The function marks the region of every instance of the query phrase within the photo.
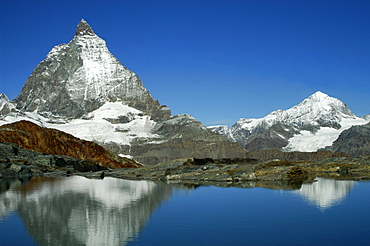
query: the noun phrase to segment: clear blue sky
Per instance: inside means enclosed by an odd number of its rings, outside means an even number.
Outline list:
[[[340,0],[253,0],[174,0],[68,1],[34,1],[0,0],[0,90],[13,100],[19,93],[27,78],[36,66],[55,45],[68,42],[72,39],[78,22],[83,18],[91,25],[96,34],[106,40],[109,49],[125,66],[137,74],[154,98],[172,109],[173,114],[188,113],[207,125],[222,124],[232,125],[240,118],[251,118],[262,117],[275,110],[290,108],[318,90],[340,99],[358,116],[370,114],[370,0]]]

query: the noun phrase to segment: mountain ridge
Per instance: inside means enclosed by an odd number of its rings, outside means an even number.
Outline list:
[[[321,91],[320,90],[308,97],[298,104],[286,110],[277,110],[272,112],[263,118],[255,119],[249,119],[241,118],[230,128],[226,126],[210,126],[209,129],[217,133],[222,134],[230,140],[240,143],[246,150],[263,149],[281,149],[285,151],[304,151],[309,152],[316,151],[321,148],[331,145],[339,135],[343,131],[354,125],[366,124],[366,119],[355,116],[345,104],[338,99],[329,96]]]

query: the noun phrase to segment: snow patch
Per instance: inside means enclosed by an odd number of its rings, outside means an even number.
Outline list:
[[[308,131],[301,131],[301,133],[296,135],[289,139],[288,145],[281,150],[286,151],[298,151],[311,152],[316,151],[321,148],[332,145],[334,141],[338,138],[342,131],[346,130],[355,125],[362,125],[368,123],[365,119],[358,118],[356,119],[343,119],[341,123],[342,127],[338,130],[333,128],[325,127],[321,127],[316,133],[312,133]]]

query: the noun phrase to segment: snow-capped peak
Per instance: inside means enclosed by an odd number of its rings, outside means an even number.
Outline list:
[[[281,142],[286,141],[285,151],[314,151],[320,148],[331,145],[343,130],[347,129],[354,125],[361,125],[367,123],[366,117],[360,118],[354,115],[343,102],[338,99],[329,96],[321,91],[317,91],[297,105],[287,110],[277,110],[272,112],[263,118],[255,119],[248,119],[242,118],[233,125],[230,131],[223,127],[209,127],[210,130],[235,140],[243,146],[245,146],[255,139],[259,137],[262,139],[259,144],[257,140],[253,143],[259,146],[248,146],[249,149],[267,148],[266,139],[280,138]],[[254,135],[258,137],[250,138]]]
[[[67,44],[62,44],[55,47],[49,52],[45,60],[39,64],[28,79],[20,94],[15,100],[16,106],[24,111],[37,112],[41,115],[51,115],[74,119],[97,109],[107,102],[123,102],[128,106],[133,107],[146,113],[155,114],[160,106],[158,101],[154,100],[135,73],[129,70],[109,51],[105,41],[96,35],[88,23],[83,19],[77,24],[76,34],[72,40]]]
[[[356,116],[347,108],[347,107],[343,102],[336,98],[331,97],[324,93],[320,91],[318,91],[306,99],[298,105],[296,107],[306,108],[311,107],[311,109],[320,109],[320,112],[323,113],[323,109],[325,113],[329,111],[335,111],[342,114],[342,116],[346,117],[350,117],[352,118]]]
[[[308,125],[327,126],[335,128],[340,128],[340,122],[344,119],[355,119],[357,118],[347,107],[343,102],[338,99],[331,97],[324,93],[320,91],[318,91],[304,100],[299,104],[289,109],[285,110],[278,110],[271,113],[264,118],[274,118],[273,122],[281,122],[287,124],[292,124],[298,127]]]

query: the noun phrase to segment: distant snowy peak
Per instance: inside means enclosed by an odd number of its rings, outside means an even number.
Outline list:
[[[0,96],[0,105],[2,105],[2,104],[10,102],[9,98],[3,93],[1,93]]]
[[[315,151],[330,145],[337,139],[341,132],[349,128],[354,125],[360,125],[368,123],[367,117],[360,118],[354,115],[343,102],[322,92],[318,91],[290,109],[274,111],[263,118],[253,119],[240,118],[232,127],[229,131],[225,126],[209,127],[211,131],[218,133],[230,139],[234,139],[243,146],[246,150],[273,148],[278,148],[287,151]]]
[[[7,96],[3,93],[1,93],[0,96],[0,116],[3,115],[5,115],[9,113],[13,110],[15,109],[15,108],[14,104],[11,103]]]
[[[347,107],[343,102],[338,99],[331,97],[324,93],[319,91],[304,100],[299,104],[287,110],[281,111],[283,110],[276,111],[272,113],[277,115],[277,120],[282,122],[286,121],[289,122],[296,121],[300,122],[307,121],[315,121],[319,120],[323,118],[329,117],[333,120],[339,120],[339,121],[343,118],[349,118],[353,119],[357,117],[347,108]]]
[[[370,114],[367,114],[367,115],[360,117],[368,121],[370,121]]]
[[[230,128],[226,125],[219,125],[217,126],[209,126],[208,129],[215,133],[222,135],[228,138],[230,141],[235,142],[237,142],[236,141],[232,133]]]
[[[124,67],[118,60],[108,49],[104,40],[97,36],[87,22],[83,18],[77,27],[75,37],[67,44],[62,44],[55,47],[49,52],[45,60],[38,65],[28,79],[20,95],[14,100],[18,108],[24,111],[34,111],[44,115],[65,117],[72,118],[78,118],[87,113],[94,111],[106,102],[114,102],[119,101],[153,116],[159,109],[160,105],[150,94],[143,85],[141,81],[136,74]]]
[[[299,104],[287,110],[278,110],[271,113],[263,118],[257,119],[245,119],[241,118],[232,128],[242,128],[252,130],[256,132],[262,131],[272,126],[273,124],[280,123],[292,126],[298,129],[303,130],[314,131],[321,127],[329,127],[337,129],[341,128],[340,122],[344,119],[358,119],[348,108],[343,102],[338,99],[329,96],[322,92],[318,91],[304,100]]]

